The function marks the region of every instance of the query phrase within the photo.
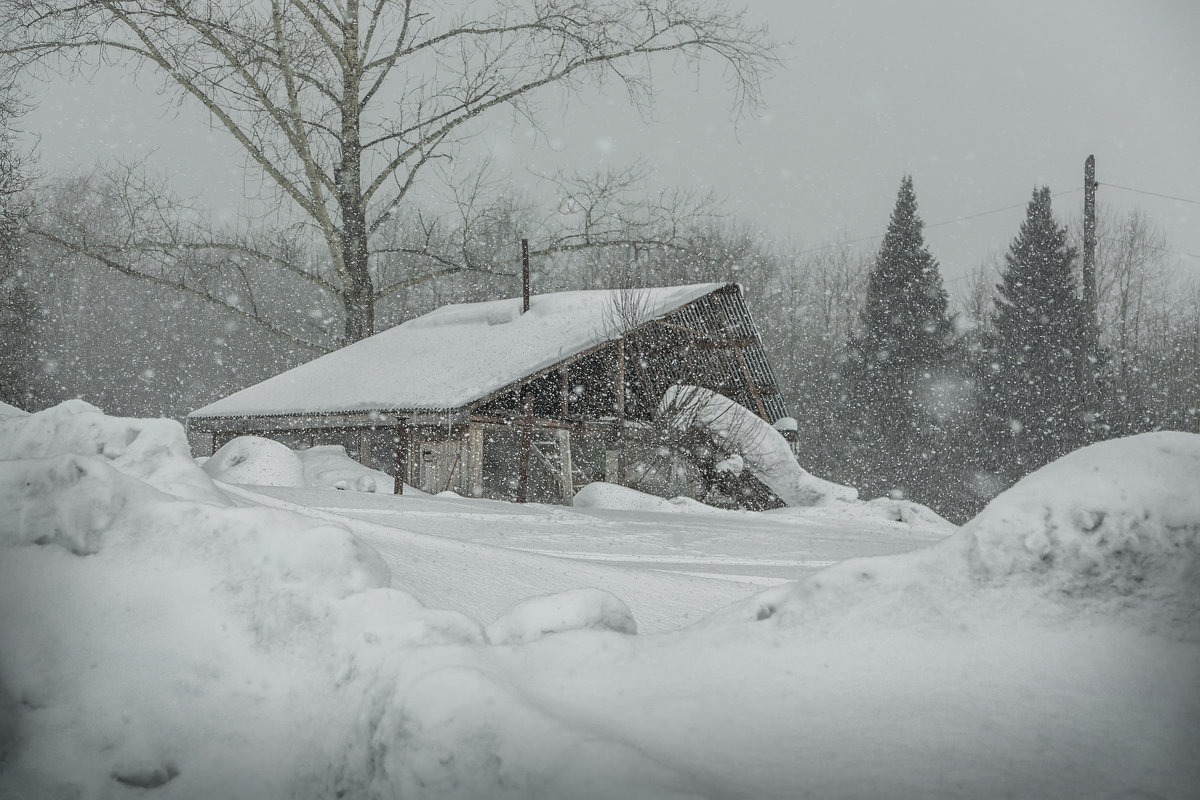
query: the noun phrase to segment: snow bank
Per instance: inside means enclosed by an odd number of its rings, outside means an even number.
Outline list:
[[[183,431],[173,422],[108,419],[82,403],[0,423],[0,730],[0,797],[320,798],[897,797],[1187,797],[1200,785],[1200,701],[1194,689],[1200,654],[1200,435],[1154,434],[1093,446],[1045,468],[1000,497],[959,533],[923,552],[845,563],[733,607],[704,625],[655,636],[614,636],[636,630],[627,608],[610,594],[577,591],[519,603],[487,629],[460,613],[428,608],[396,587],[378,556],[337,523],[228,497],[188,456]],[[471,574],[457,591],[495,592]],[[504,573],[495,582],[521,582],[519,573]]]
[[[813,506],[839,501],[852,501],[858,497],[855,489],[830,482],[812,475],[800,467],[788,443],[776,429],[745,407],[708,389],[692,386],[673,386],[666,392],[658,407],[661,414],[673,410],[677,415],[675,424],[684,427],[699,425],[709,430],[720,445],[740,456],[745,466],[788,506]]]
[[[0,426],[0,665],[0,797],[106,798],[145,795],[167,798],[252,797],[605,797],[615,773],[625,786],[674,778],[636,751],[534,709],[485,659],[486,632],[477,622],[457,612],[425,608],[409,594],[388,586],[390,575],[377,555],[340,526],[288,511],[232,501],[190,458],[183,429],[175,422],[110,419],[82,403],[68,403]],[[536,601],[507,615],[511,642],[550,631],[589,627],[634,631],[632,618],[617,599],[587,592]],[[610,636],[606,631],[576,631],[576,636]]]
[[[15,417],[25,416],[29,413],[17,407],[0,401],[0,419]]]
[[[488,639],[495,644],[519,644],[537,640],[549,634],[582,629],[607,630],[625,634],[637,634],[637,626],[631,612],[624,602],[607,591],[589,588],[572,590],[523,601],[504,614],[487,628]]]
[[[1111,614],[1146,613],[1174,623],[1200,624],[1200,435],[1164,431],[1097,443],[1068,455],[1030,475],[993,500],[978,516],[933,548],[898,556],[842,562],[805,581],[772,589],[715,616],[716,621],[772,618],[782,624],[874,618],[887,625],[958,614],[964,605],[975,605],[990,614],[1019,614],[1028,608]]]
[[[276,441],[256,436],[242,436],[232,440],[219,449],[212,457],[200,463],[201,468],[214,479],[227,483],[246,485],[319,488],[392,493],[393,477],[381,471],[371,469],[351,459],[341,445],[321,446],[295,451]]]
[[[0,460],[45,459],[74,454],[93,457],[122,473],[176,497],[217,502],[220,496],[212,484],[192,463],[188,443],[180,425],[168,419],[146,420],[110,417],[82,400],[71,400],[36,414],[0,419]]]

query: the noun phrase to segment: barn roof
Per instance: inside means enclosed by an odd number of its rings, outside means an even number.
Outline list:
[[[388,410],[443,410],[460,408],[539,371],[615,338],[609,321],[619,290],[600,289],[534,295],[529,313],[521,314],[521,298],[446,306],[287,371],[192,412],[189,417],[233,417]],[[713,283],[638,290],[638,305],[645,318],[658,318],[722,288],[724,284]]]

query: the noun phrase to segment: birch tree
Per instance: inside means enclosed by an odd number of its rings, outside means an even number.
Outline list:
[[[653,66],[672,55],[695,67],[706,58],[724,65],[735,115],[757,104],[761,78],[777,59],[766,28],[749,25],[742,14],[702,0],[524,0],[520,2],[442,2],[431,0],[85,0],[65,4],[52,0],[0,0],[6,70],[19,75],[35,65],[79,70],[101,64],[130,69],[152,68],[175,99],[199,103],[217,127],[234,139],[279,198],[302,219],[322,248],[318,265],[284,262],[276,266],[331,299],[344,322],[342,338],[351,343],[374,332],[376,302],[398,288],[371,269],[372,242],[429,178],[432,164],[460,153],[468,138],[507,110],[537,125],[539,100],[555,90],[568,97],[588,85],[614,84],[625,91],[634,107],[645,110],[654,97]],[[141,242],[164,248],[220,249],[228,243],[200,236],[187,241]],[[430,275],[471,269],[470,264],[430,261]],[[146,272],[110,255],[110,266],[132,275]]]

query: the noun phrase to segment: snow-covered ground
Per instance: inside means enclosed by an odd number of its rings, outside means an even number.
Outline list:
[[[1068,456],[1018,484],[961,530],[950,529],[918,508],[888,501],[752,514],[679,503],[644,511],[611,499],[575,510],[435,496],[217,484],[190,459],[181,428],[169,421],[113,419],[75,401],[39,414],[0,419],[0,797],[380,797],[1016,797],[1187,798],[1200,778],[1200,436],[1164,433],[1099,444]]]

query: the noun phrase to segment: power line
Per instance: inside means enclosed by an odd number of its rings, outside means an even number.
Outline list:
[[[1195,205],[1200,205],[1200,200],[1196,200],[1187,198],[1124,186],[1106,182],[1099,182],[1099,185],[1131,192],[1144,195],[1157,197]]]
[[[956,224],[991,215],[1026,207],[1028,202],[1020,203],[992,209],[925,225],[926,229]],[[877,234],[828,244],[799,251],[794,255],[801,255],[870,241],[881,240],[887,234]],[[1051,194],[1052,198],[1076,193],[1082,191],[1082,188],[1069,189]]]

